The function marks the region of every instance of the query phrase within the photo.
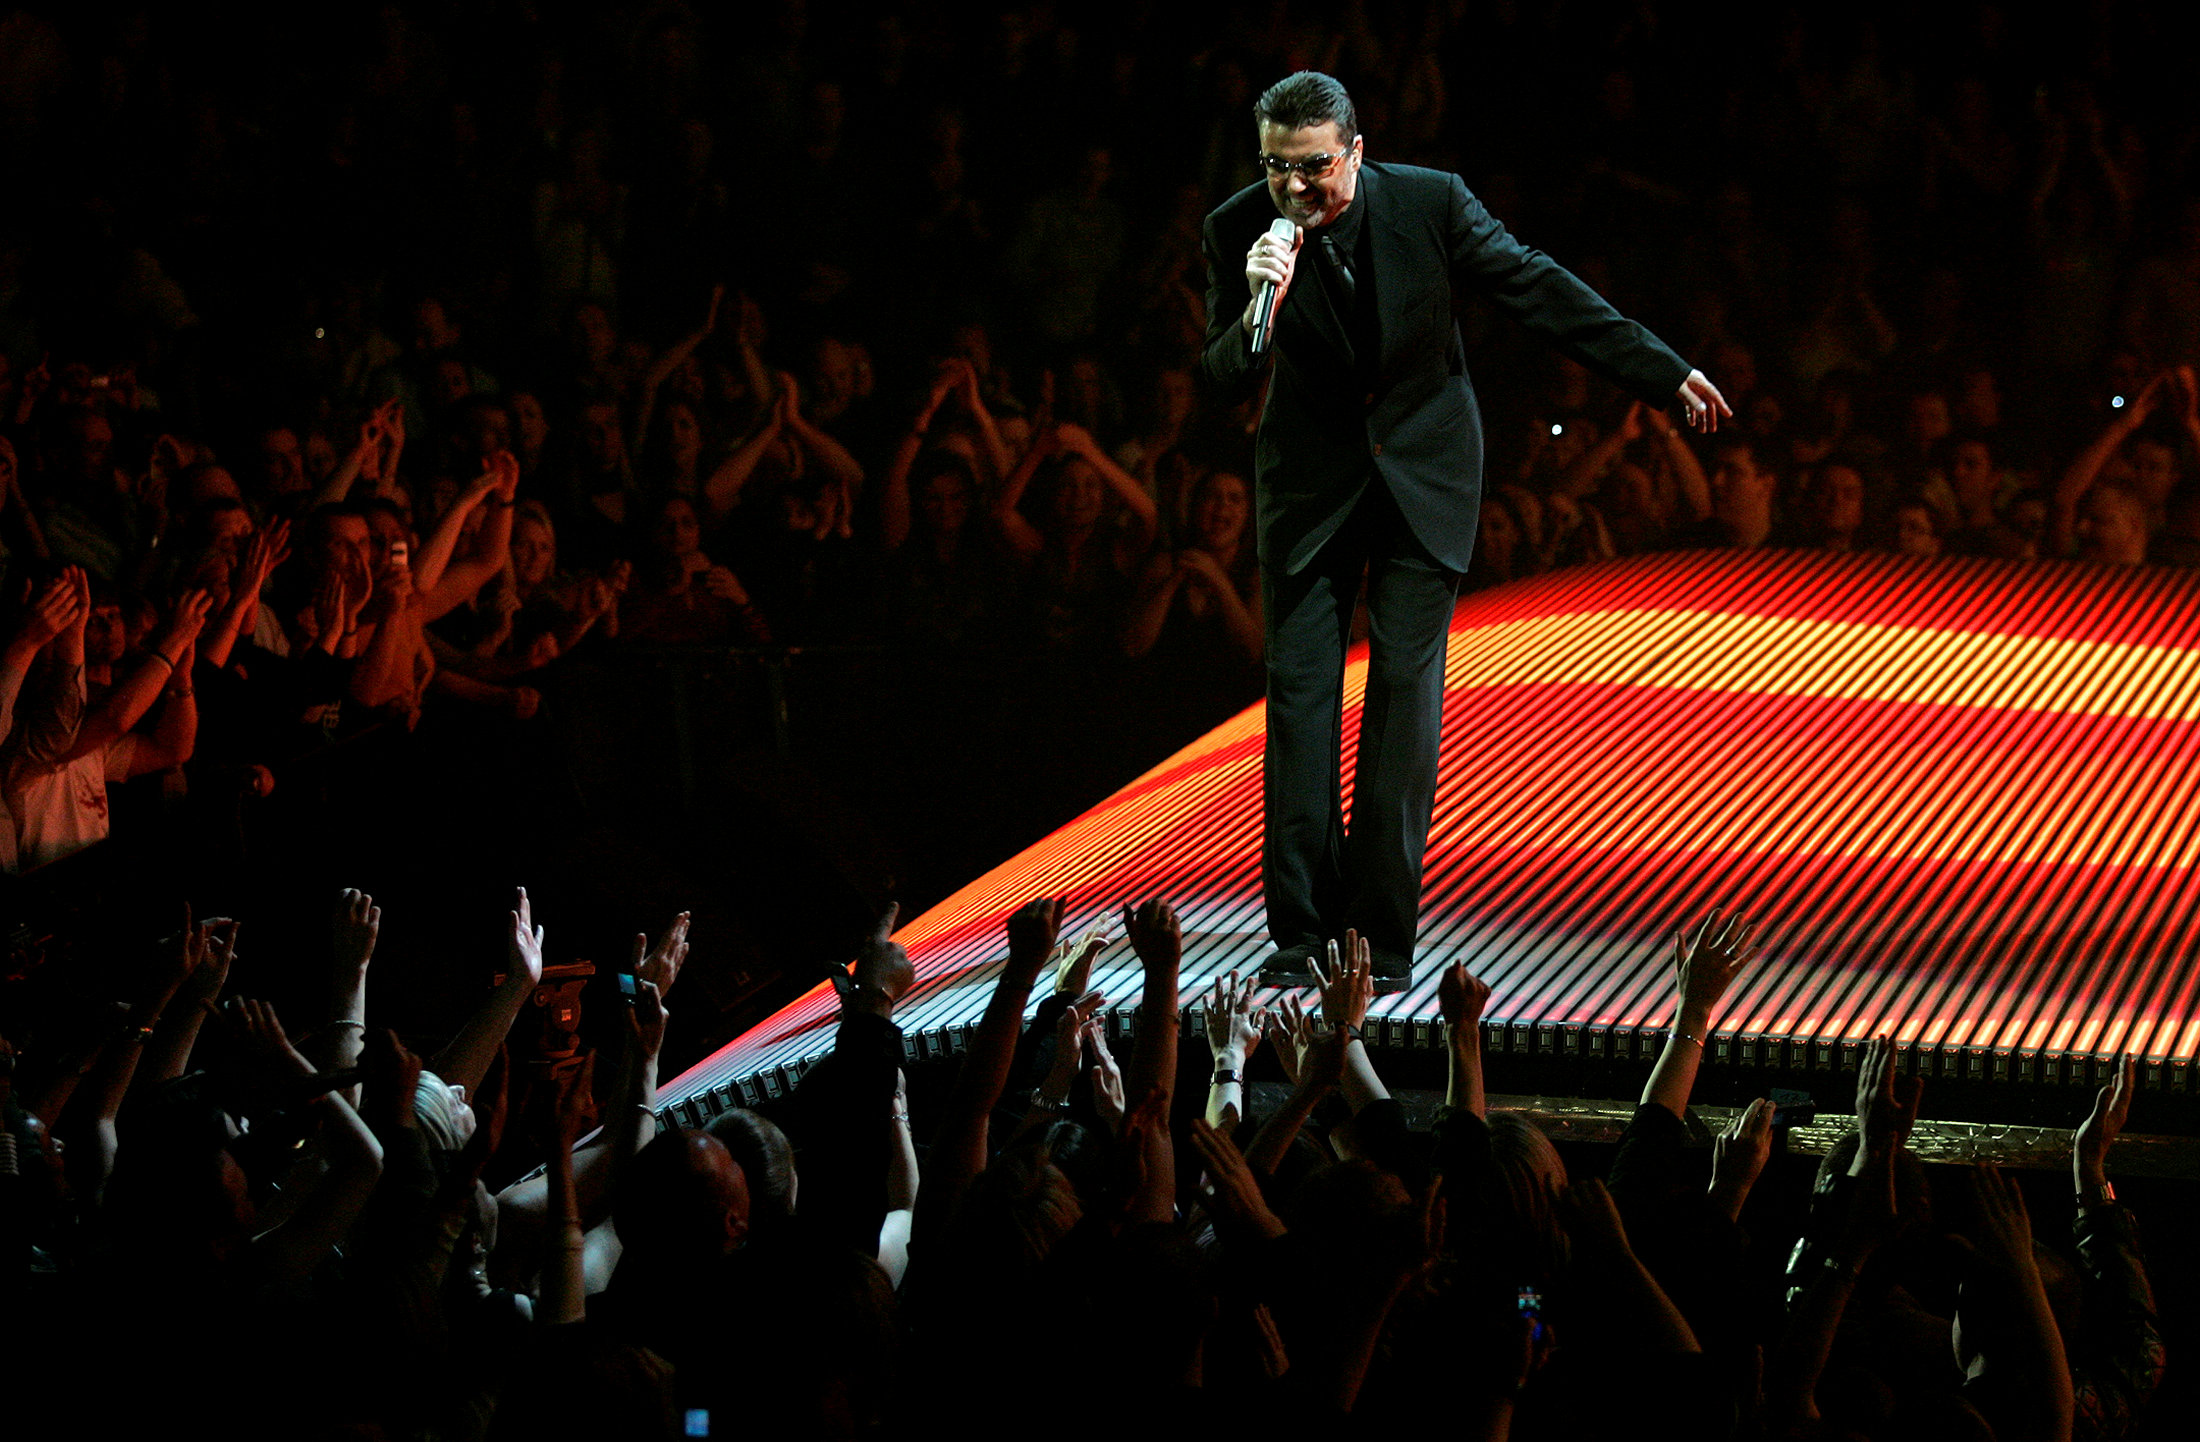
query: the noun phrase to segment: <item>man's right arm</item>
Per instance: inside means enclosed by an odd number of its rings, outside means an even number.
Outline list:
[[[1202,248],[1207,274],[1207,327],[1200,367],[1203,379],[1225,402],[1233,404],[1251,394],[1264,363],[1252,356],[1249,337],[1241,321],[1252,299],[1241,264],[1225,263],[1219,253],[1215,219],[1211,214],[1202,225]]]

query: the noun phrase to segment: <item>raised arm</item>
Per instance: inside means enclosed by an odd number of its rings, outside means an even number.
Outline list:
[[[2072,462],[2058,480],[2053,494],[2050,518],[2050,542],[2054,556],[2072,555],[2076,545],[2076,520],[2079,507],[2111,458],[2168,398],[2165,392],[2172,384],[2170,371],[2155,375]]]
[[[1258,980],[1249,976],[1241,986],[1235,970],[1217,980],[1204,1012],[1205,1032],[1214,1065],[1204,1114],[1207,1125],[1224,1132],[1232,1132],[1244,1116],[1244,1074],[1261,1038],[1260,1013],[1252,1003]]]
[[[489,580],[509,564],[514,505],[520,472],[517,460],[509,451],[498,451],[486,459],[484,477],[489,487],[475,503],[486,507],[473,544],[464,556],[450,559],[461,534],[464,518],[459,516],[456,529],[447,515],[427,549],[431,552],[449,535],[439,557],[431,554],[425,559],[435,565],[416,568],[412,584],[424,601],[423,622],[434,622],[474,597]]]
[[[721,283],[712,288],[705,316],[699,328],[681,338],[656,357],[641,379],[633,426],[628,447],[628,455],[642,456],[657,395],[663,384],[714,331],[726,287]]]
[[[1454,963],[1444,971],[1439,984],[1439,1003],[1447,1027],[1448,1055],[1446,1105],[1479,1118],[1485,1116],[1486,1105],[1481,1054],[1480,1021],[1491,992],[1489,985],[1472,975],[1463,964]]]
[[[1028,903],[1008,919],[1009,950],[988,1005],[972,1037],[930,1154],[930,1173],[917,1203],[918,1235],[942,1236],[944,1222],[954,1214],[969,1186],[986,1164],[989,1117],[1006,1084],[1025,1003],[1053,948],[1063,906],[1060,900],[1043,898]]]
[[[1037,556],[1044,548],[1044,537],[1021,512],[1020,503],[1039,466],[1058,450],[1055,430],[1050,427],[1034,433],[1031,444],[1004,480],[993,500],[992,519],[1004,542],[1020,557],[1027,560]]]
[[[510,914],[507,968],[503,979],[456,1037],[435,1058],[430,1068],[448,1084],[477,1089],[527,999],[541,979],[543,967],[543,928],[533,923],[529,898],[523,886],[515,891],[515,908]]]
[[[1757,952],[1757,927],[1738,913],[1723,916],[1716,908],[1692,932],[1678,931],[1674,934],[1676,1015],[1663,1048],[1641,1095],[1640,1105],[1660,1105],[1678,1118],[1684,1115],[1720,998]]]
[[[1138,479],[1120,465],[1083,427],[1061,423],[1055,429],[1057,444],[1064,452],[1078,456],[1091,465],[1132,514],[1136,526],[1130,541],[1135,551],[1142,552],[1151,542],[1158,528],[1158,508],[1153,498]]]
[[[254,532],[232,571],[230,598],[218,619],[199,638],[199,659],[217,669],[227,668],[238,638],[250,632],[256,620],[262,593],[273,571],[288,559],[289,521],[277,518]]]
[[[1390,1095],[1376,1072],[1363,1038],[1366,1012],[1373,996],[1371,944],[1348,930],[1341,954],[1337,942],[1328,943],[1326,969],[1318,959],[1313,963],[1321,991],[1323,1023],[1346,1030],[1347,1040],[1342,1088],[1346,1102],[1355,1115],[1373,1102],[1388,1100]]]
[[[946,399],[955,392],[968,362],[950,360],[940,368],[923,407],[898,443],[883,477],[879,505],[881,551],[891,553],[898,550],[907,540],[911,527],[910,471],[926,443],[931,424]]]
[[[67,573],[49,580],[37,593],[0,650],[0,740],[5,740],[14,729],[15,707],[25,681],[42,650],[65,631],[81,627],[84,616],[83,600],[74,581]]]
[[[1174,1093],[1180,1019],[1178,993],[1182,941],[1179,921],[1170,903],[1156,898],[1135,907],[1124,907],[1125,932],[1144,969],[1143,992],[1137,1015],[1132,1062],[1127,1081],[1127,1094],[1134,1106],[1141,1095],[1157,1092],[1162,1099],[1164,1122]]]
[[[786,427],[791,409],[791,400],[783,392],[772,399],[758,429],[727,456],[704,481],[703,493],[710,510],[710,519],[717,520],[733,510],[756,468]]]
[[[366,1203],[381,1172],[382,1148],[370,1130],[337,1092],[322,1093],[311,1105],[321,1124],[321,1150],[327,1169],[289,1218],[275,1229],[254,1240],[268,1274],[281,1281],[302,1282],[346,1235]],[[248,1044],[276,1074],[299,1080],[315,1075],[311,1063],[290,1044],[270,1005],[242,998],[235,1004]]]
[[[212,598],[203,589],[185,592],[147,641],[147,650],[86,715],[64,760],[102,752],[131,730],[157,700],[177,669],[191,665],[194,643],[209,613]]]

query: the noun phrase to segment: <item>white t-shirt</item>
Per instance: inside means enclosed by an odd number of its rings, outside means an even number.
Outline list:
[[[102,751],[84,755],[53,769],[22,768],[13,779],[8,800],[16,827],[19,868],[28,870],[62,858],[108,837],[110,830],[107,784],[128,779],[137,743],[135,734],[124,734]]]

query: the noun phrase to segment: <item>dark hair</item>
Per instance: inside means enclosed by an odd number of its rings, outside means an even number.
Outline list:
[[[1272,123],[1292,132],[1334,121],[1343,142],[1348,145],[1359,133],[1356,111],[1342,84],[1326,74],[1301,70],[1270,86],[1258,99],[1253,110],[1257,124]]]
[[[796,1174],[794,1151],[784,1131],[759,1113],[745,1109],[735,1109],[712,1120],[704,1130],[721,1142],[741,1167],[751,1189],[753,1221],[784,1220],[794,1215]]]

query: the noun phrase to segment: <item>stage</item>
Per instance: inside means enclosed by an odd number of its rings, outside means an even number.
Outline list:
[[[1372,1007],[1369,1040],[1392,1052],[1440,1049],[1435,975],[1456,958],[1493,985],[1483,1028],[1496,1084],[1506,1058],[1536,1059],[1536,1089],[1618,1096],[1611,1078],[1645,1072],[1671,1018],[1670,932],[1714,905],[1738,907],[1766,926],[1764,957],[1730,993],[1706,1054],[1710,1066],[1785,1075],[1843,1070],[1864,1038],[1892,1031],[1912,1069],[1972,1088],[2081,1088],[2119,1053],[2136,1052],[2145,1089],[2185,1093],[2200,1035],[2194,873],[2200,841],[2200,574],[2168,569],[1772,552],[1660,554],[1571,570],[1465,596],[1451,621],[1442,766],[1428,855],[1416,987]],[[952,1052],[983,1009],[1005,948],[1003,918],[1030,896],[1066,895],[1065,938],[1128,898],[1170,897],[1185,925],[1181,1003],[1194,1006],[1220,972],[1253,969],[1267,951],[1258,875],[1263,707],[1254,706],[902,927],[919,981],[898,1012],[912,1060]],[[686,1122],[782,1094],[832,1042],[836,1004],[823,983],[661,1089],[669,1114]],[[1118,937],[1093,974],[1118,1019],[1140,1001],[1136,961]],[[1356,652],[1347,674],[1346,795],[1366,659]]]

